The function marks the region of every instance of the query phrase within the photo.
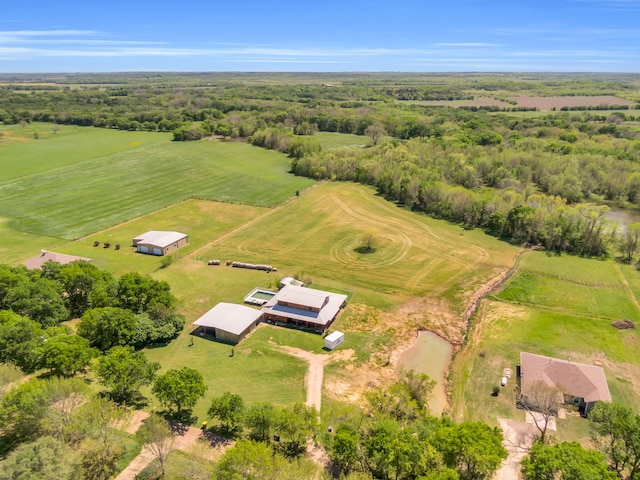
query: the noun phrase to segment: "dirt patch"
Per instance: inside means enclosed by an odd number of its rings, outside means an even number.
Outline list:
[[[629,320],[619,320],[612,323],[612,326],[618,329],[635,329],[635,323]]]
[[[563,107],[582,107],[606,105],[615,106],[627,105],[632,107],[636,103],[610,95],[600,95],[598,96],[561,96],[539,97],[534,96],[530,97],[523,96],[519,97],[511,97],[510,100],[516,101],[518,107],[538,108],[540,110],[550,110],[553,108],[559,109]]]
[[[527,454],[532,445],[536,435],[536,431],[534,426],[525,422],[519,422],[508,419],[499,418],[498,422],[503,432],[504,438],[503,444],[508,453],[508,457],[503,462],[500,468],[494,475],[493,480],[511,480],[520,478],[520,463]]]
[[[330,362],[339,361],[347,361],[351,359],[354,353],[353,349],[347,349],[341,350],[332,354],[314,354],[304,350],[288,346],[281,346],[280,349],[284,352],[290,355],[308,362],[309,366],[305,378],[305,384],[307,395],[306,405],[315,407],[319,413],[321,408],[323,377],[324,375],[324,366]]]

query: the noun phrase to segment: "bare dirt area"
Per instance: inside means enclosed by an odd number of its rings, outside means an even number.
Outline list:
[[[547,111],[564,107],[584,107],[605,105],[616,106],[634,106],[634,102],[610,95],[600,95],[598,96],[561,96],[539,97],[534,96],[530,97],[523,96],[519,97],[510,97],[510,100],[516,101],[518,107],[537,108],[540,110]]]
[[[508,419],[499,418],[498,421],[503,432],[504,438],[503,444],[508,453],[508,457],[503,462],[500,468],[494,475],[493,480],[512,480],[520,478],[520,463],[527,454],[532,445],[536,435],[536,431],[534,426],[525,422],[519,422]]]
[[[306,405],[315,407],[319,412],[321,408],[322,392],[322,388],[324,372],[324,366],[329,363],[335,361],[348,361],[353,355],[354,351],[350,349],[341,350],[333,354],[315,354],[294,347],[286,346],[280,346],[281,350],[290,355],[303,360],[310,364],[305,377],[305,384],[307,395]]]

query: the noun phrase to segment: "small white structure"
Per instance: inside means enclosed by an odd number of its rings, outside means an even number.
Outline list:
[[[304,283],[292,277],[285,277],[279,281],[279,287],[281,288],[288,285],[292,285],[302,287],[304,286]]]
[[[337,331],[335,331],[328,335],[324,339],[324,349],[332,350],[344,342],[344,333]]]

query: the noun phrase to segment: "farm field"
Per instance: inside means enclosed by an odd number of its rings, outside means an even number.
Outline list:
[[[131,134],[129,148],[121,151],[91,156],[91,140],[95,131],[109,138],[122,139],[124,132],[83,128],[89,135],[87,142],[79,136],[72,146],[67,145],[71,158],[80,157],[85,159],[69,162],[58,159],[51,168],[41,168],[34,174],[32,167],[24,167],[23,172],[15,171],[13,180],[2,178],[3,201],[0,207],[0,216],[8,219],[8,226],[16,231],[71,240],[149,213],[191,197],[264,206],[274,206],[314,183],[310,179],[288,175],[289,159],[284,155],[237,142],[171,142],[166,135],[158,134],[164,141],[137,145],[138,133]],[[46,149],[33,153],[33,162],[44,165],[49,156]],[[0,158],[9,158],[10,149],[18,148],[14,145],[0,145]],[[50,138],[45,142],[67,141],[63,135]]]
[[[1,138],[0,145],[0,167],[2,171],[2,181],[22,177],[41,174],[62,167],[70,166],[89,159],[117,153],[130,151],[138,147],[167,142],[171,139],[171,133],[134,132],[62,125],[57,126],[60,130],[54,134],[50,123],[39,123],[35,122],[22,127],[18,125],[0,125]],[[38,134],[38,139],[34,139],[34,134]]]
[[[499,383],[504,368],[508,367],[515,371],[521,350],[589,364],[596,363],[604,367],[613,400],[636,409],[640,386],[637,380],[640,369],[640,342],[636,330],[618,330],[610,324],[618,319],[640,320],[640,310],[632,284],[640,285],[640,273],[631,266],[618,264],[613,261],[592,260],[569,256],[548,256],[541,252],[525,253],[520,264],[519,273],[498,293],[482,303],[475,320],[469,342],[454,360],[451,376],[455,418],[473,418],[495,424],[498,417],[524,419],[524,413],[515,409],[514,378],[498,397],[491,396],[491,388]],[[558,436],[563,439],[586,436],[588,430],[578,422],[565,422],[560,420]]]
[[[338,148],[349,147],[355,147],[359,148],[370,145],[370,141],[369,137],[351,134],[346,134],[331,132],[315,132],[313,137],[317,139],[320,143],[322,150],[326,151]]]
[[[524,107],[525,108],[536,108],[540,111],[548,112],[554,110],[559,110],[563,107],[592,107],[604,105],[610,105],[612,110],[619,106],[627,106],[632,107],[636,105],[635,102],[611,95],[555,96],[512,96],[512,92],[505,92],[500,98],[504,98],[514,103],[507,102],[498,98],[480,96],[470,100],[439,100],[417,101],[402,101],[404,103],[428,106],[457,107],[473,107],[494,106],[502,108]]]
[[[558,110],[563,107],[590,106],[598,106],[602,105],[621,106],[621,105],[634,106],[634,102],[610,95],[596,95],[592,96],[524,96],[510,97],[509,99],[515,101],[517,107],[535,107],[541,110],[546,111],[554,109]]]

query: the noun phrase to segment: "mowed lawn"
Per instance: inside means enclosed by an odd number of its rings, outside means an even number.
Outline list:
[[[619,264],[612,260],[604,261],[568,256],[548,256],[541,252],[525,253],[518,274],[492,299],[484,301],[479,311],[467,345],[456,357],[452,369],[454,416],[481,420],[495,424],[498,417],[524,419],[522,412],[515,409],[514,376],[498,398],[490,395],[493,386],[498,385],[506,367],[515,372],[521,350],[589,364],[603,365],[613,400],[637,409],[640,386],[640,342],[636,330],[619,330],[610,325],[614,320],[629,319],[637,324],[640,320],[640,310],[630,283],[640,284],[640,273],[631,266]],[[562,439],[572,438],[577,439],[587,434],[581,423],[560,421],[558,436]]]
[[[163,141],[139,144],[138,132],[131,133],[130,149],[111,153],[94,155],[91,141],[96,131],[108,137],[115,135],[118,140],[124,132],[93,129],[79,129],[92,133],[85,138],[81,134],[68,148],[82,150],[68,155],[84,158],[74,162],[53,161],[50,169],[46,160],[38,156],[50,156],[47,149],[35,149],[31,153],[41,167],[36,173],[26,167],[24,176],[0,180],[3,200],[0,204],[0,216],[8,219],[8,225],[15,230],[44,236],[75,239],[134,218],[147,214],[191,197],[261,206],[275,206],[313,184],[312,180],[288,174],[289,160],[285,155],[236,142],[171,142],[166,135],[158,134]],[[17,144],[0,145],[0,158],[8,158]],[[68,137],[55,135],[41,141],[53,143]],[[0,239],[3,243],[12,239]]]
[[[381,308],[391,306],[416,296],[430,295],[448,302],[455,311],[462,312],[466,306],[465,301],[479,286],[510,266],[518,250],[479,231],[464,231],[460,227],[400,208],[376,195],[373,189],[350,183],[323,183],[257,221],[253,225],[221,240],[202,252],[203,258],[221,258],[254,263],[267,263],[277,267],[280,275],[295,275],[320,286],[353,293],[355,301]],[[377,245],[372,253],[359,253],[363,237],[368,232],[374,236]]]
[[[205,339],[198,336],[184,334],[166,347],[144,350],[150,360],[159,362],[162,366],[161,374],[170,369],[178,369],[186,366],[200,371],[203,375],[208,388],[205,398],[201,399],[194,409],[194,414],[200,422],[206,418],[211,399],[228,391],[242,396],[246,403],[268,402],[278,406],[290,405],[296,402],[304,402],[306,398],[304,380],[307,364],[278,350],[278,340],[273,338],[279,329],[264,325],[235,347]],[[321,344],[323,339],[316,335],[309,335]],[[144,391],[148,398],[155,402],[149,391]],[[300,336],[307,335],[302,332],[292,332]],[[160,408],[157,403],[152,403],[151,407]]]

